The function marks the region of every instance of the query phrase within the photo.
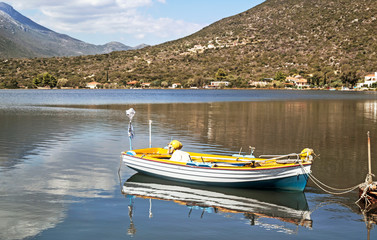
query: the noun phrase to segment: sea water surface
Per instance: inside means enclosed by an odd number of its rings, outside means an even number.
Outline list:
[[[354,186],[364,181],[367,171],[367,130],[372,136],[372,171],[377,174],[377,160],[375,148],[377,139],[377,94],[372,92],[285,91],[270,90],[0,90],[0,239],[256,239],[377,239],[377,216],[372,213],[364,214],[355,203],[358,198],[357,190],[343,195],[327,194],[310,180],[304,193],[218,188],[176,183],[141,175],[120,164],[120,153],[129,148],[125,110],[133,107],[136,111],[133,123],[136,135],[133,141],[133,148],[149,147],[148,124],[152,119],[152,145],[164,147],[172,138],[183,142],[183,150],[228,154],[249,151],[249,146],[256,147],[255,155],[299,152],[306,147],[313,148],[318,157],[312,167],[313,175],[325,183],[337,188]]]

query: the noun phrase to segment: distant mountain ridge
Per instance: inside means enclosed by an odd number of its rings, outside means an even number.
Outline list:
[[[64,56],[70,56],[89,55],[109,53],[115,51],[130,50],[135,48],[117,42],[112,42],[102,45],[89,44],[64,34],[60,34],[36,23],[30,19],[22,15],[11,6],[3,2],[0,2],[0,58],[18,58]]]
[[[32,28],[44,31],[51,31],[51,30],[40,25],[34,22],[30,19],[24,16],[17,11],[11,6],[3,2],[0,2],[0,11],[2,11],[6,13],[12,18],[18,22],[25,25],[30,27],[31,28]]]

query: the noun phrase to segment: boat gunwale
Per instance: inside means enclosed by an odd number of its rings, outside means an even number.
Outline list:
[[[166,160],[164,161],[146,158],[129,155],[125,152],[123,152],[122,154],[123,158],[124,156],[137,159],[159,163],[164,164],[174,165],[176,166],[200,169],[222,170],[237,171],[257,171],[261,170],[265,171],[274,169],[289,168],[301,166],[305,166],[312,165],[312,161],[308,162],[304,162],[296,164],[288,163],[291,165],[286,166],[266,167],[256,167],[244,168],[238,167],[236,166],[232,168],[228,167],[218,166],[214,168],[212,167],[196,166],[184,164],[179,164],[172,162],[167,162],[171,160]]]

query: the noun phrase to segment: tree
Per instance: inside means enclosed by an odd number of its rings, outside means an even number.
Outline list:
[[[51,88],[56,87],[57,83],[57,79],[52,75],[47,72],[44,72],[44,73],[37,75],[37,77],[33,79],[33,82],[34,86],[39,87],[44,87],[48,86]]]
[[[18,83],[16,79],[12,78],[13,79],[9,80],[6,87],[8,88],[12,88],[13,89],[18,88]]]
[[[283,73],[279,71],[279,72],[276,73],[274,80],[282,82],[285,81],[286,77],[287,76]]]
[[[151,84],[151,86],[157,87],[161,86],[161,80],[154,80]]]
[[[223,69],[221,68],[220,67],[215,75],[215,79],[218,81],[221,81],[226,80],[228,75],[226,71]]]
[[[161,87],[165,88],[168,87],[169,83],[168,85],[168,82],[164,81],[161,82]]]
[[[61,78],[57,80],[57,86],[60,87],[66,87],[68,82],[68,79],[64,78]]]
[[[36,87],[40,86],[42,82],[41,78],[37,76],[37,77],[33,79],[33,85]]]
[[[13,79],[10,79],[6,81],[5,81],[2,83],[0,83],[0,88],[2,88],[13,89],[18,88],[18,83],[16,79],[12,78]]]
[[[347,71],[342,72],[341,76],[340,77],[341,80],[343,84],[351,84],[349,85],[353,86],[357,83],[359,78],[358,77],[355,71],[349,70]]]
[[[314,85],[319,86],[320,84],[320,82],[321,78],[320,73],[317,72],[315,73],[309,78],[309,82]]]

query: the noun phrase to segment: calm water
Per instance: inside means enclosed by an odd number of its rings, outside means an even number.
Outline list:
[[[306,147],[312,147],[321,158],[316,159],[312,169],[315,176],[329,185],[341,188],[353,186],[364,181],[367,171],[367,131],[371,131],[372,145],[373,173],[377,173],[377,164],[375,146],[377,139],[377,93],[360,92],[288,91],[247,90],[243,91],[223,90],[95,90],[39,91],[7,90],[0,93],[0,239],[218,239],[320,239],[367,239],[368,233],[363,214],[354,203],[357,199],[357,192],[339,196],[325,193],[310,181],[304,193],[274,192],[203,187],[180,184],[144,176],[122,166],[119,179],[120,152],[128,149],[126,109],[133,107],[137,112],[133,121],[136,134],[133,144],[135,148],[148,147],[148,119],[153,121],[153,146],[164,146],[172,139],[181,140],[185,150],[224,153],[234,153],[252,146],[256,147],[256,154],[276,154],[297,152]],[[376,224],[371,223],[370,239],[377,239]]]

